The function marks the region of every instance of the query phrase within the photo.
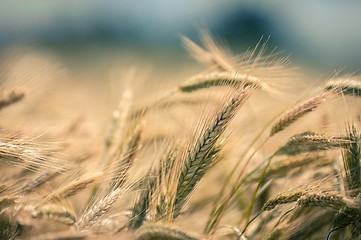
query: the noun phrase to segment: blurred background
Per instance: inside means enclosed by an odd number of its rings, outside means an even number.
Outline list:
[[[45,53],[54,57],[70,71],[104,72],[122,65],[138,65],[147,64],[158,69],[167,69],[194,64],[182,47],[180,36],[184,35],[199,42],[199,29],[206,29],[219,41],[230,47],[236,53],[240,53],[255,45],[262,36],[271,36],[269,43],[270,50],[276,48],[286,55],[291,55],[291,60],[299,66],[327,74],[332,73],[336,69],[344,68],[347,73],[358,72],[361,68],[361,1],[353,0],[340,1],[326,0],[317,0],[289,1],[285,0],[263,1],[245,0],[241,1],[231,0],[186,0],[178,1],[156,0],[149,1],[145,0],[132,1],[120,0],[76,0],[49,1],[45,0],[30,1],[19,1],[1,0],[0,5],[0,58],[16,53],[25,53],[30,50]]]

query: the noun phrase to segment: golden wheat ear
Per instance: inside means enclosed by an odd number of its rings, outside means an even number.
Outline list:
[[[354,123],[353,125],[349,126],[347,130],[347,134],[346,138],[350,141],[346,144],[345,144],[342,152],[342,156],[344,168],[344,180],[345,184],[346,192],[352,196],[349,197],[358,197],[357,195],[361,188],[361,165],[360,161],[361,155],[361,137],[360,133]]]
[[[179,230],[177,229],[162,225],[147,225],[138,230],[136,240],[154,240],[158,239],[177,240],[197,240],[199,239],[184,231]]]
[[[326,93],[323,93],[311,98],[310,98],[291,109],[284,114],[272,125],[270,133],[270,136],[272,136],[279,132],[283,131],[285,129],[290,125],[307,114],[308,113],[314,111],[322,102],[326,101],[326,98],[330,95]]]
[[[206,32],[202,36],[204,48],[199,46],[186,37],[182,38],[185,45],[189,52],[193,56],[199,61],[207,65],[211,66],[211,69],[203,73],[196,75],[165,94],[154,103],[136,110],[132,112],[131,117],[137,116],[140,114],[144,114],[157,107],[165,103],[167,104],[169,99],[177,93],[189,93],[216,87],[225,87],[238,88],[241,86],[246,87],[250,86],[255,89],[259,89],[267,93],[277,95],[283,93],[278,87],[286,85],[279,81],[288,80],[294,77],[295,70],[291,68],[287,68],[289,61],[287,57],[277,57],[277,54],[272,54],[268,56],[264,56],[266,49],[266,43],[261,45],[262,38],[252,52],[246,52],[241,59],[234,58],[225,50],[219,47]]]
[[[92,206],[85,211],[81,216],[76,223],[79,229],[88,229],[90,228],[98,221],[108,212],[118,199],[125,192],[121,189],[117,189],[105,195],[94,202]]]
[[[97,182],[100,182],[102,177],[103,177],[103,173],[101,172],[96,172],[94,173],[82,176],[57,189],[48,195],[44,200],[45,201],[50,201],[58,199],[65,199],[72,196],[77,194],[85,189],[90,185]]]
[[[43,144],[38,142],[36,138],[28,138],[17,135],[11,135],[6,133],[0,132],[0,160],[31,171],[46,173],[44,172],[54,171],[61,172],[66,170],[70,168],[69,162],[64,160],[53,157],[52,156],[56,148],[48,145],[50,144]]]
[[[66,205],[67,204],[63,204],[57,203],[59,204],[44,204],[40,205],[33,209],[32,213],[31,214],[33,218],[44,219],[50,220],[65,224],[66,225],[73,225],[76,221],[76,215],[73,209]]]
[[[241,86],[245,87],[250,86],[256,89],[266,90],[267,88],[266,84],[261,82],[258,78],[245,74],[234,72],[221,72],[217,71],[217,72],[202,73],[193,77],[189,80],[182,84],[178,87],[179,91],[188,93],[196,91],[203,89],[207,89],[213,87],[233,87],[238,88]]]
[[[108,192],[115,189],[119,188],[123,186],[126,180],[128,172],[132,165],[134,161],[136,154],[140,150],[141,146],[141,138],[144,126],[144,121],[136,126],[134,131],[122,148],[118,149],[115,153],[116,162],[115,163],[115,170],[108,186]]]
[[[343,78],[340,78],[331,80],[327,82],[324,86],[324,90],[327,91],[333,92],[337,94],[341,94],[359,97],[361,96],[361,81],[360,77],[347,77]]]
[[[161,219],[166,213],[159,211],[159,203],[156,199],[161,193],[160,188],[169,189],[171,188],[169,180],[177,154],[177,148],[173,145],[167,147],[162,156],[158,168],[151,169],[146,175],[143,180],[141,193],[132,208],[132,212],[128,224],[128,228],[132,230],[140,228],[147,217],[151,221],[156,218]],[[154,209],[153,215],[157,216],[149,216],[149,212],[150,212]]]
[[[54,178],[60,174],[60,172],[56,171],[51,171],[47,172],[38,174],[32,179],[26,182],[18,191],[21,194],[29,194],[35,190],[36,189],[40,187],[47,182],[49,182]]]
[[[295,135],[290,138],[285,145],[284,145],[276,151],[275,155],[289,155],[291,156],[300,154],[313,152],[320,151],[325,151],[337,148],[341,148],[343,145],[348,143],[349,141],[343,137],[328,136],[324,134],[320,134],[313,132],[307,131]]]
[[[105,144],[106,150],[117,144],[121,141],[125,134],[127,129],[127,125],[129,124],[128,119],[130,112],[130,111],[132,104],[133,92],[129,89],[125,91],[124,91],[120,100],[118,106],[113,112],[113,114],[111,122],[106,134],[105,140]]]
[[[265,92],[278,95],[285,91],[280,89],[288,85],[284,82],[299,76],[294,68],[289,67],[290,63],[288,57],[283,57],[273,51],[270,54],[266,55],[267,45],[267,40],[262,45],[262,37],[253,50],[245,52],[239,57],[234,57],[224,49],[220,48],[213,40],[209,34],[203,32],[202,36],[204,48],[199,46],[186,37],[182,37],[185,47],[195,59],[211,68],[208,73],[201,74],[194,79],[189,80],[189,83],[180,86],[180,90],[184,91],[188,91],[207,86],[220,86],[222,81],[224,85],[233,81],[256,84]],[[194,85],[193,87],[187,85]]]
[[[304,207],[320,207],[338,211],[343,208],[346,207],[356,209],[358,209],[360,205],[360,200],[358,199],[352,199],[342,195],[336,192],[329,192],[323,191],[325,192],[309,192],[301,196],[297,201],[297,206]]]
[[[211,163],[212,163],[212,159],[207,158],[214,148],[217,141],[225,130],[228,124],[238,111],[243,104],[250,96],[250,92],[246,91],[241,91],[235,93],[225,104],[216,115],[209,124],[204,126],[203,134],[193,142],[191,142],[182,161],[184,163],[180,173],[174,206],[174,217],[178,216],[190,193],[192,192],[199,181],[203,176]]]

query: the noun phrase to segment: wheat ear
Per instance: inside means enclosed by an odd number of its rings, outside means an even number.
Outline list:
[[[306,100],[306,101],[296,106],[281,116],[272,126],[270,132],[270,136],[272,136],[288,127],[290,125],[308,113],[314,111],[321,103],[325,101],[328,95],[327,93],[322,93],[324,94],[321,94]]]
[[[344,147],[342,153],[344,168],[345,187],[347,191],[346,192],[350,194],[351,197],[357,197],[359,191],[352,191],[355,190],[360,190],[361,186],[361,169],[360,160],[361,156],[360,141],[360,135],[356,129],[356,125],[352,125],[348,130],[348,137],[349,141]]]
[[[341,147],[349,141],[343,137],[333,137],[327,136],[313,132],[306,131],[308,132],[303,132],[295,135],[290,138],[285,145],[284,145],[274,154],[279,155],[297,155],[302,153],[319,151],[323,151]]]
[[[277,196],[276,197],[269,200],[265,203],[262,209],[262,211],[269,211],[273,209],[279,205],[295,202],[306,192],[302,191],[296,191],[294,192],[288,193],[284,193]]]
[[[154,225],[149,225],[151,226],[146,226],[140,229],[138,233],[138,236],[134,239],[139,240],[156,240],[160,239],[175,240],[196,240],[198,239],[183,231],[177,230],[166,226]]]
[[[151,194],[150,192],[147,188],[145,191],[144,189],[132,209],[132,213],[129,220],[128,227],[130,229],[138,229],[143,223],[146,217],[147,211],[149,207],[149,201],[150,203]]]
[[[356,199],[351,199],[341,195],[339,193],[325,192],[314,193],[310,192],[312,193],[307,193],[301,196],[297,201],[297,206],[308,207],[321,207],[339,211],[341,208],[346,207],[357,209],[360,205],[360,201]]]
[[[161,159],[159,168],[158,172],[154,170],[150,171],[147,175],[147,177],[145,181],[144,188],[134,206],[132,210],[132,213],[129,221],[128,228],[132,229],[136,229],[140,227],[143,223],[145,219],[148,209],[152,207],[151,205],[154,193],[157,191],[157,187],[163,183],[163,178],[167,177],[169,172],[171,169],[176,157],[176,152],[177,152],[175,147],[174,147],[166,151],[164,155],[165,157]],[[156,214],[162,214],[161,212]],[[154,207],[157,208],[157,206]]]
[[[72,196],[85,189],[86,187],[95,182],[99,182],[104,173],[100,172],[97,172],[88,176],[84,176],[73,181],[61,188],[48,195],[45,199],[45,200],[50,201],[56,199],[63,199]]]
[[[324,89],[326,91],[331,91],[336,93],[339,94],[341,93],[345,95],[356,96],[358,97],[361,96],[361,82],[355,79],[349,78],[344,78],[340,79],[332,80],[325,84]]]
[[[83,213],[81,217],[76,223],[76,224],[80,229],[84,229],[92,227],[93,225],[107,213],[123,192],[122,189],[117,189],[107,194],[99,200],[94,203],[92,207],[90,207],[87,211]]]
[[[249,96],[248,92],[244,91],[233,96],[217,114],[210,125],[206,126],[203,134],[196,141],[189,146],[184,160],[184,164],[180,174],[174,207],[174,217],[178,216],[182,207],[198,182],[205,172],[207,167],[211,162],[207,157],[212,150],[220,136],[224,131],[228,124],[240,107],[246,100]]]
[[[44,183],[49,181],[53,178],[57,176],[60,173],[58,172],[46,172],[41,174],[34,179],[29,182],[23,186],[20,190],[21,193],[29,193],[33,191],[37,188],[44,184]]]
[[[249,75],[236,72],[230,73],[232,72],[221,72],[217,71],[215,72],[205,73],[197,75],[192,78],[188,81],[182,84],[178,87],[179,91],[186,92],[191,92],[212,87],[227,86],[233,87],[246,86],[251,86],[255,88],[260,89],[266,90],[270,88],[267,84],[262,82],[256,77]]]
[[[141,146],[140,144],[141,140],[141,136],[143,131],[143,124],[138,124],[135,129],[131,136],[125,144],[123,148],[120,152],[116,153],[116,157],[118,161],[116,166],[115,171],[108,187],[108,191],[114,190],[123,186],[126,180],[128,172],[132,165],[135,157]]]
[[[124,91],[121,99],[119,103],[117,108],[114,110],[112,118],[111,123],[108,129],[105,140],[105,146],[107,151],[114,143],[115,143],[119,142],[119,138],[123,137],[125,133],[126,124],[129,122],[127,121],[130,111],[131,104],[132,100],[132,92],[131,90],[127,90],[125,91]]]
[[[59,171],[64,171],[69,167],[68,162],[64,161],[60,161],[49,156],[50,154],[49,149],[43,149],[35,143],[33,139],[20,138],[19,136],[8,136],[4,137],[0,137],[0,161],[6,161],[10,163],[29,170],[37,172],[46,170]]]
[[[44,204],[46,205],[41,205],[35,208],[32,212],[32,217],[37,218],[45,219],[49,219],[55,221],[68,225],[72,225],[74,224],[76,220],[76,216],[74,212],[70,209],[64,206],[53,204]]]

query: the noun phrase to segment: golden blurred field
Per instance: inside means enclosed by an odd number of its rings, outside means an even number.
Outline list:
[[[288,59],[276,54],[265,54],[266,44],[261,43],[255,50],[232,54],[221,48],[207,35],[203,35],[203,45],[197,45],[188,39],[184,40],[191,54],[196,60],[158,55],[157,59],[135,56],[125,52],[122,56],[101,57],[95,62],[87,64],[63,59],[45,52],[29,50],[2,55],[0,70],[0,160],[1,170],[0,193],[0,239],[322,239],[358,239],[361,232],[360,221],[361,211],[360,199],[361,177],[360,152],[360,108],[361,85],[359,76],[338,73],[313,80],[308,73],[290,64]],[[102,66],[96,65],[103,59]]]

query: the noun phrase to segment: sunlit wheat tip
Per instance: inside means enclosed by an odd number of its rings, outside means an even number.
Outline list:
[[[298,105],[293,108],[280,117],[271,127],[270,136],[272,136],[288,127],[290,125],[308,113],[311,112],[317,108],[321,103],[325,101],[328,94],[320,94],[319,96],[313,97]]]

